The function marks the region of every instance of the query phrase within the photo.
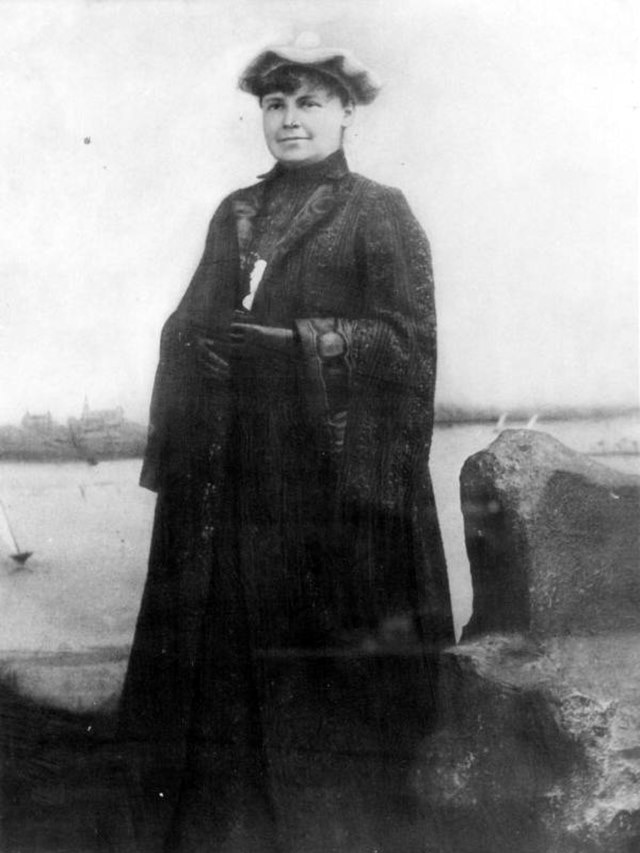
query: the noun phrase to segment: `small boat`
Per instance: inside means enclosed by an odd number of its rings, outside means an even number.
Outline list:
[[[9,521],[4,504],[0,500],[0,536],[6,543],[11,550],[10,557],[20,566],[24,566],[28,559],[34,553],[31,551],[25,551],[21,550]]]
[[[500,416],[494,428],[494,433],[500,433],[505,429],[508,416],[508,412],[503,412]]]

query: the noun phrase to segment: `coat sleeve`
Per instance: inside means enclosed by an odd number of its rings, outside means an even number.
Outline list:
[[[230,202],[227,198],[217,210],[210,223],[202,257],[188,287],[176,309],[164,324],[161,335],[159,359],[151,400],[147,445],[139,484],[153,491],[175,479],[190,479],[193,474],[215,466],[222,451],[228,415],[228,390],[222,383],[202,377],[196,367],[195,336],[204,332],[210,336],[227,327],[237,298],[238,276],[238,257],[235,224],[231,215]]]
[[[427,238],[400,191],[380,187],[365,200],[359,215],[355,248],[362,308],[357,318],[304,318],[296,324],[304,355],[305,387],[313,419],[323,423],[329,451],[339,459],[341,486],[345,499],[401,512],[427,464],[432,430],[436,359],[436,324],[431,256]]]

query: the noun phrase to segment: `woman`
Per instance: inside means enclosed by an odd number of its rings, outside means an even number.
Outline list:
[[[202,260],[183,299],[163,329],[142,484],[159,492],[148,575],[122,700],[120,731],[139,746],[139,787],[157,811],[144,819],[159,837],[141,837],[141,846],[174,850],[348,850],[355,837],[333,813],[332,840],[302,836],[290,817],[297,807],[288,797],[299,782],[300,760],[310,773],[309,742],[325,757],[346,733],[381,732],[381,720],[360,707],[350,714],[350,700],[374,683],[379,696],[385,650],[408,649],[407,659],[422,661],[421,677],[430,689],[434,673],[414,650],[453,640],[447,580],[428,469],[436,359],[435,320],[429,246],[401,193],[349,172],[341,144],[357,104],[370,104],[379,89],[371,73],[347,53],[306,42],[262,52],[243,74],[239,86],[259,99],[266,143],[277,164],[258,183],[225,198],[212,219]],[[305,725],[318,707],[326,742]],[[338,707],[341,723],[323,725]],[[323,784],[326,765],[309,785]]]

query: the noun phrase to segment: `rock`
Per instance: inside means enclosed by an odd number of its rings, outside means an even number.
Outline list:
[[[543,432],[508,430],[487,449],[467,459],[461,474],[461,496],[474,593],[473,615],[463,634],[464,644],[443,654],[437,704],[439,728],[423,746],[414,774],[415,787],[424,809],[425,836],[439,853],[632,853],[640,851],[640,654],[640,478],[615,472],[569,449]]]
[[[461,495],[467,552],[470,560],[474,595],[473,616],[463,632],[464,640],[485,632],[524,631],[546,636],[574,633],[597,633],[640,629],[640,477],[619,473],[571,450],[547,434],[531,430],[505,430],[487,449],[469,457],[461,472]]]
[[[493,635],[452,649],[443,655],[438,705],[442,726],[424,745],[413,776],[425,817],[424,837],[441,853],[632,853],[640,848],[640,635],[628,633],[591,637],[561,637],[535,641],[516,634],[508,636]]]

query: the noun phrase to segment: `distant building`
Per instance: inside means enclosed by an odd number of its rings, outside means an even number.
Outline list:
[[[79,418],[69,418],[68,425],[71,441],[77,452],[88,460],[102,458],[116,458],[123,455],[129,456],[138,451],[137,445],[133,449],[131,438],[131,426],[125,421],[123,408],[119,406],[112,409],[92,410],[86,398]]]
[[[54,429],[55,424],[50,412],[43,414],[31,414],[28,410],[23,417],[21,423],[22,428],[31,432],[44,433],[49,433]]]
[[[124,411],[121,405],[111,409],[92,410],[86,398],[79,417],[70,417],[64,425],[55,421],[50,412],[33,414],[26,410],[19,426],[0,426],[0,459],[40,460],[83,460],[95,464],[100,460],[142,457],[146,444],[147,428],[125,420]]]
[[[73,426],[81,432],[85,433],[94,432],[106,434],[112,433],[116,433],[121,430],[125,423],[124,416],[124,411],[121,406],[111,409],[91,410],[89,406],[87,398],[85,398],[82,413],[79,420],[73,419]]]

